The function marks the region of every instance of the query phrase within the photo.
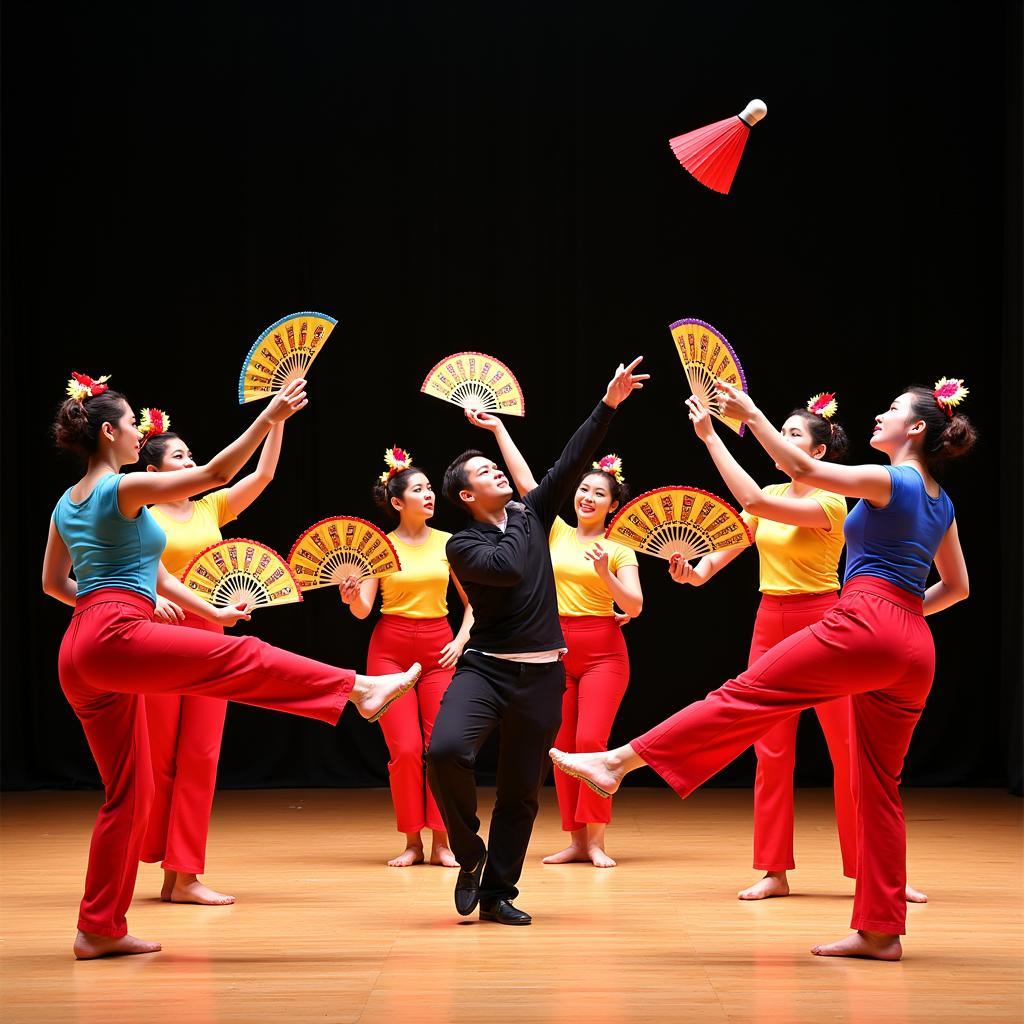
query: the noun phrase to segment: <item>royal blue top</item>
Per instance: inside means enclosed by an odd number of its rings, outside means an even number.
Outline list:
[[[101,478],[87,498],[78,504],[71,500],[71,488],[59,500],[53,512],[52,519],[71,556],[79,597],[105,587],[115,587],[136,592],[156,603],[156,583],[159,560],[166,542],[166,535],[145,506],[133,520],[125,517],[118,507],[118,487],[125,474],[110,474]]]
[[[886,580],[918,596],[923,596],[935,553],[954,518],[954,506],[944,490],[935,498],[928,493],[922,476],[910,466],[885,466],[891,478],[892,493],[889,503],[880,509],[863,500],[858,501],[846,519],[844,527],[847,549],[845,582],[862,575]]]

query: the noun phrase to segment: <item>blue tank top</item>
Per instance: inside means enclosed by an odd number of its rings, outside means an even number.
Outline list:
[[[874,507],[862,499],[858,501],[847,517],[844,528],[847,547],[845,582],[859,576],[870,576],[886,580],[918,596],[923,596],[935,553],[954,518],[953,504],[943,489],[936,498],[929,495],[921,475],[909,466],[885,466],[891,478],[892,493],[889,503],[883,508]]]
[[[108,586],[140,593],[155,603],[157,570],[167,537],[145,506],[135,518],[130,520],[121,513],[117,499],[119,485],[125,474],[111,474],[101,478],[87,498],[78,504],[72,501],[70,488],[59,500],[53,512],[53,521],[71,556],[79,597]]]

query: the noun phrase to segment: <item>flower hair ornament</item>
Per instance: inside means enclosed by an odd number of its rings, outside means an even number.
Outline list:
[[[970,392],[965,386],[962,379],[942,377],[936,382],[934,392],[935,400],[939,407],[946,415],[948,419],[952,419],[954,407],[960,404]]]
[[[824,392],[815,395],[807,402],[807,408],[812,414],[819,415],[829,423],[831,432],[835,434],[835,426],[831,421],[838,409],[838,403],[833,392]]]
[[[388,468],[379,478],[380,483],[385,484],[395,475],[411,467],[412,463],[412,457],[408,450],[394,446],[386,449],[384,458]]]
[[[620,486],[625,483],[625,479],[622,470],[622,459],[617,455],[612,453],[605,456],[598,461],[592,462],[592,469],[603,472],[613,476]]]
[[[66,393],[69,397],[81,403],[90,397],[94,397],[108,390],[108,386],[105,382],[110,379],[110,375],[105,375],[95,379],[87,375],[78,373],[73,371],[71,377],[67,382]]]
[[[141,445],[143,446],[152,438],[168,431],[170,427],[170,417],[165,411],[155,408],[145,408],[141,410],[141,417],[138,427],[139,432],[144,435]]]

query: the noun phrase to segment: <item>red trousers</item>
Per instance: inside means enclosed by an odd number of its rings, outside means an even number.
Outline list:
[[[794,714],[777,725],[755,742],[757,769],[754,792],[754,868],[765,871],[782,871],[794,868],[793,837],[794,809],[793,779],[799,714]],[[815,707],[829,749],[834,771],[834,801],[844,874],[856,878],[856,809],[851,775],[850,728],[851,703],[848,697],[842,697]],[[820,621],[836,603],[838,594],[829,593],[820,595],[763,596],[755,622],[748,667],[771,648],[799,630]]]
[[[85,888],[78,924],[79,930],[116,938],[126,934],[126,912],[131,901],[140,853],[148,825],[154,790],[144,694],[189,694],[231,700],[336,723],[353,685],[356,674],[281,650],[256,638],[227,636],[152,621],[153,604],[139,594],[114,588],[97,591],[80,598],[59,650],[59,672],[62,689],[81,722],[104,785],[105,797],[93,831]]]
[[[199,696],[149,694],[144,698],[155,787],[155,795],[140,858],[144,862],[162,862],[163,869],[198,874],[203,873],[211,810],[216,786],[217,768],[227,706],[227,701]],[[182,627],[203,629],[223,636],[223,628],[197,616],[187,614]]]
[[[562,724],[553,745],[567,752],[605,751],[614,720],[628,684],[630,668],[627,651],[621,628],[612,617],[583,617],[561,616],[560,621],[568,652],[564,660],[566,683],[562,704]],[[561,772],[555,772],[555,783],[564,831],[576,831],[591,823],[609,823],[612,815],[612,801],[599,797],[576,779]]]
[[[631,743],[634,749],[684,798],[753,743],[796,712],[843,696],[852,695],[854,769],[857,787],[857,875],[852,928],[901,935],[905,929],[906,839],[904,819],[898,789],[905,754],[932,683],[934,671],[934,645],[923,616],[921,599],[886,581],[860,576],[846,585],[839,601],[820,622],[804,628],[768,651],[738,677],[685,708]]]
[[[417,619],[388,614],[381,616],[372,634],[367,657],[368,674],[387,674],[403,671],[415,660],[422,664],[422,673],[416,687],[398,700],[380,722],[390,755],[388,766],[390,786],[397,819],[397,831],[405,833],[418,832],[425,828],[440,832],[446,829],[434,797],[426,783],[424,768],[424,750],[428,746],[442,698],[454,675],[455,667],[442,668],[437,664],[441,649],[454,638],[447,618]]]

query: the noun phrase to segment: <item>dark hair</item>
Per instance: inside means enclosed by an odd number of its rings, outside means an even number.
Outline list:
[[[605,470],[597,468],[591,468],[580,475],[573,490],[578,490],[579,486],[586,478],[596,475],[604,478],[611,497],[612,503],[618,503],[620,507],[629,500],[629,490],[627,482],[620,483],[613,474]]]
[[[933,389],[920,386],[910,386],[904,390],[911,398],[911,418],[923,420],[926,426],[922,454],[929,471],[939,470],[947,461],[961,457],[971,450],[978,438],[977,431],[966,415],[954,412],[950,418],[936,400]]]
[[[805,408],[794,408],[789,416],[800,416],[807,424],[814,446],[824,445],[826,449],[824,457],[826,461],[840,461],[846,456],[849,446],[848,437],[844,429],[839,423],[835,422]]]
[[[462,453],[449,465],[444,474],[442,491],[446,499],[459,508],[466,512],[466,507],[460,496],[461,490],[469,488],[469,478],[465,469],[465,464],[471,459],[477,457],[486,457],[482,451],[471,449]]]
[[[410,466],[389,477],[387,481],[383,483],[379,478],[375,483],[372,490],[372,496],[375,504],[391,518],[396,519],[401,518],[391,502],[392,498],[402,499],[408,487],[412,475],[419,474],[426,476],[423,470],[415,466]]]
[[[139,456],[140,468],[144,469],[151,465],[159,468],[167,449],[172,441],[182,440],[178,433],[171,431],[166,431],[145,440],[140,448]]]
[[[116,423],[124,414],[128,406],[127,398],[119,392],[108,389],[100,394],[88,397],[83,402],[73,398],[66,399],[59,408],[52,427],[54,438],[58,447],[87,459],[96,452],[101,428],[104,422]]]

